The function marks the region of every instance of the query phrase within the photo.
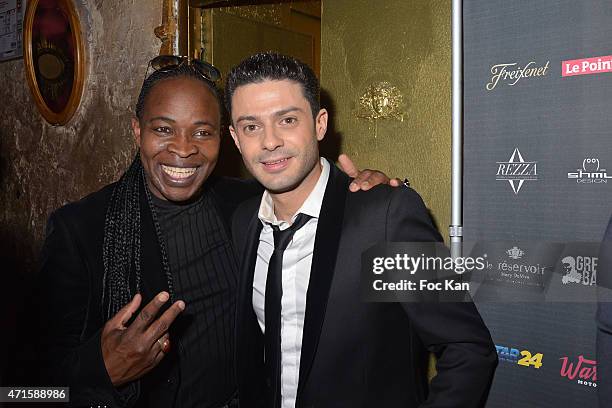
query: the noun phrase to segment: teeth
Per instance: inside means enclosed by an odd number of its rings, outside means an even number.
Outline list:
[[[280,163],[285,161],[289,159],[285,158],[284,159],[276,160],[278,161],[273,161],[265,162],[266,165],[272,165]]]
[[[162,165],[162,170],[172,178],[182,179],[187,178],[194,174],[198,168],[170,167],[172,166]]]

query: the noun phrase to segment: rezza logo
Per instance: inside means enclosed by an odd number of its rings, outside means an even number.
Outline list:
[[[561,261],[564,268],[565,274],[562,278],[562,284],[575,283],[587,286],[596,285],[598,257],[586,257],[578,256],[574,257],[570,256],[566,256]]]
[[[512,348],[505,346],[496,345],[496,349],[498,357],[500,361],[515,364],[526,367],[532,366],[538,370],[542,365],[543,354],[541,353],[532,354],[530,351],[526,350],[519,351],[517,348]]]
[[[577,362],[570,362],[568,357],[559,358],[562,362],[560,373],[561,376],[573,381],[574,379],[579,384],[591,387],[597,387],[597,361],[588,359],[585,359],[583,355],[580,355]]]
[[[497,169],[496,180],[508,181],[513,190],[514,194],[518,194],[525,181],[529,180],[533,181],[538,180],[537,169],[537,162],[533,161],[525,161],[521,153],[518,148],[515,148],[509,160],[497,162]]]
[[[612,179],[612,175],[608,175],[606,169],[600,167],[600,162],[598,158],[584,158],[582,165],[582,169],[578,169],[574,172],[568,172],[568,179],[575,179],[577,184],[607,184],[609,179]]]

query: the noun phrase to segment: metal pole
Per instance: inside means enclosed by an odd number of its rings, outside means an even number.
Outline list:
[[[451,224],[449,228],[449,233],[451,245],[451,253],[452,257],[461,256],[461,244],[463,240],[463,229],[462,188],[463,136],[463,27],[462,14],[463,0],[452,0],[452,152],[451,175]]]

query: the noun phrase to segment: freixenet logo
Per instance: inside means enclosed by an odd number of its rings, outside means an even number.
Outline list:
[[[579,384],[592,387],[597,387],[597,363],[595,360],[585,359],[583,355],[580,355],[577,362],[574,361],[570,362],[569,357],[561,357],[562,365],[560,372],[561,376],[573,381],[574,379]]]
[[[538,180],[537,171],[537,162],[533,161],[525,161],[521,153],[518,148],[515,148],[509,160],[502,162],[497,162],[497,167],[496,180],[508,181],[513,190],[514,194],[518,194],[523,184],[527,180]]]
[[[519,65],[517,62],[496,64],[491,67],[490,72],[492,76],[490,80],[485,87],[489,92],[495,89],[500,82],[505,83],[510,86],[515,86],[522,78],[531,78],[545,76],[548,74],[550,60],[543,65],[538,65],[535,61],[531,61],[523,66]]]
[[[602,56],[600,57],[596,57],[580,59],[562,61],[562,77],[593,74],[612,72],[612,56]]]

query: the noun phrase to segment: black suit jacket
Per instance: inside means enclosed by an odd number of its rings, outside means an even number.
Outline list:
[[[140,380],[117,389],[112,384],[105,368],[101,351],[101,332],[106,320],[102,305],[103,266],[102,253],[106,209],[115,184],[111,184],[77,202],[66,205],[52,213],[48,222],[45,242],[43,247],[39,280],[41,312],[40,332],[41,368],[42,373],[41,384],[70,386],[70,406],[86,406],[167,408],[172,406],[179,383],[177,357],[172,350],[153,371],[148,373]],[[168,290],[161,264],[161,257],[151,214],[143,188],[141,188],[140,204],[142,212],[142,308],[160,291]],[[238,203],[262,190],[253,183],[246,183],[238,180],[210,178],[206,185],[213,193],[229,231],[230,218]]]
[[[459,408],[480,407],[484,405],[497,362],[497,355],[489,333],[473,303],[365,303],[360,300],[360,264],[362,252],[378,242],[440,241],[441,237],[434,227],[419,195],[411,189],[379,186],[369,191],[347,194],[349,179],[332,165],[318,223],[307,300],[296,407],[448,407]],[[252,283],[261,226],[257,213],[261,197],[255,197],[238,208],[233,221],[234,240],[241,261],[237,321],[237,374],[241,407],[272,406],[263,369],[263,337],[252,306]],[[438,355],[437,374],[428,387],[426,378],[429,351]]]
[[[599,408],[609,408],[612,404],[612,294],[612,217],[611,217],[604,235],[599,256],[599,263],[598,284],[600,290],[599,294],[600,296],[597,313],[597,350],[598,372],[599,381],[598,386]]]

